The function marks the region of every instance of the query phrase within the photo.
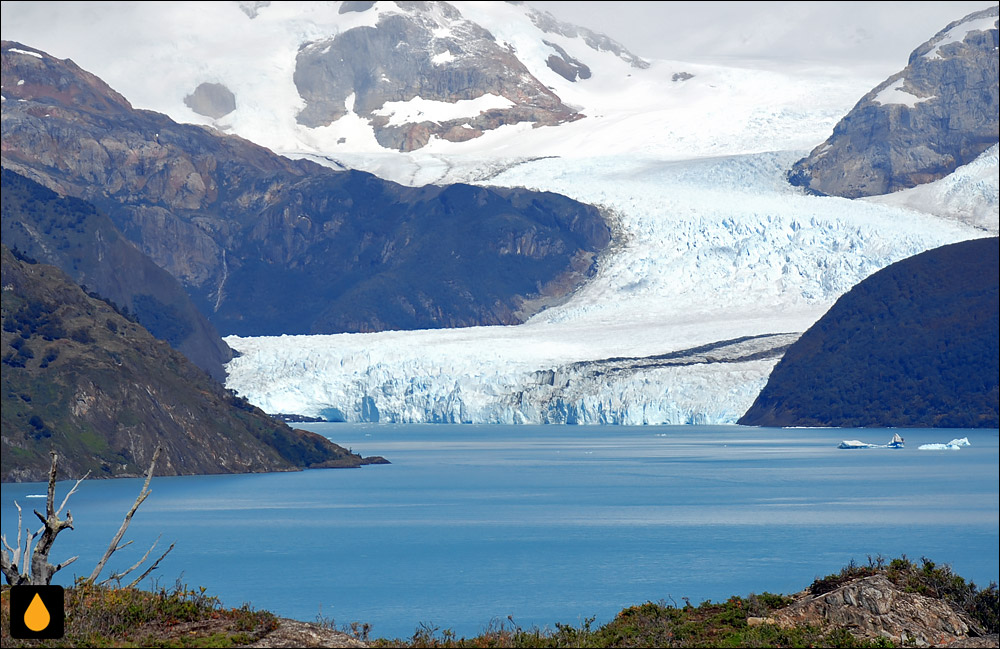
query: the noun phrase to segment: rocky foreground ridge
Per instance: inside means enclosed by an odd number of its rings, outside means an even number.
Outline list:
[[[856,637],[867,640],[887,639],[899,646],[967,646],[955,644],[960,641],[985,635],[983,629],[966,614],[944,600],[902,590],[881,573],[851,581],[831,591],[816,594],[808,590],[794,596],[796,602],[764,618],[751,618],[750,625],[773,624],[780,626],[790,626],[806,624],[844,628]]]
[[[1000,64],[998,60],[998,7],[994,6],[954,22],[912,52],[907,67],[870,91],[836,126],[832,135],[789,171],[790,182],[818,193],[852,198],[886,194],[939,179],[973,160],[1000,140]]]
[[[949,570],[925,559],[920,567],[904,558],[876,566],[847,566],[841,572],[816,581],[807,589],[788,597],[768,596],[730,599],[726,605],[687,606],[664,616],[664,607],[650,604],[623,609],[613,621],[595,631],[565,634],[566,627],[551,636],[519,630],[493,630],[463,644],[416,635],[411,641],[367,641],[367,637],[344,633],[318,625],[280,619],[276,630],[247,646],[260,647],[459,646],[818,646],[859,646],[900,646],[923,647],[997,647],[997,628],[986,628],[980,618],[990,619],[995,627],[996,584],[981,592]],[[783,602],[760,616],[763,601]],[[701,634],[689,635],[692,625],[701,625]]]

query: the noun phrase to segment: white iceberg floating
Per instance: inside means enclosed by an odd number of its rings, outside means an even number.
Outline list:
[[[873,444],[860,441],[861,440],[843,440],[838,446],[838,448],[843,449],[881,448],[903,448],[904,444],[904,438],[897,434],[894,434],[890,442],[884,445]]]
[[[954,439],[947,443],[937,443],[925,444],[918,447],[919,450],[959,450],[964,446],[971,446],[971,445],[967,437],[964,438]]]

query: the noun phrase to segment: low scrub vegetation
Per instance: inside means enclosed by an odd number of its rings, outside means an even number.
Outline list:
[[[247,605],[237,608],[223,608],[216,597],[208,596],[204,588],[192,589],[178,583],[172,588],[157,588],[152,591],[92,585],[82,580],[73,587],[65,589],[65,634],[62,639],[45,641],[19,640],[10,637],[10,587],[4,586],[0,599],[2,603],[2,647],[233,647],[249,644],[278,627],[277,618],[270,612],[253,610]]]
[[[791,596],[763,593],[695,605],[684,598],[682,605],[672,601],[648,602],[623,609],[610,621],[598,627],[592,617],[577,626],[556,623],[553,628],[523,628],[510,617],[494,619],[477,637],[459,637],[450,629],[421,624],[409,638],[371,638],[369,624],[354,624],[339,630],[373,647],[744,647],[895,647],[889,639],[864,640],[854,636],[847,629],[805,625],[785,627],[767,623],[769,615],[794,601]],[[92,585],[82,582],[66,590],[66,636],[58,641],[49,641],[45,646],[162,647],[234,647],[248,645],[279,627],[279,620],[269,612],[252,610],[248,605],[225,609],[216,598],[206,594],[205,588],[191,589],[178,583],[171,589],[157,588],[152,591]],[[881,574],[905,591],[945,600],[967,613],[988,633],[998,633],[998,589],[995,583],[983,589],[955,574],[950,567],[922,558],[918,563],[904,557],[890,560],[869,557],[868,564],[850,563],[838,572],[815,580],[809,588],[813,594],[826,593],[854,579]],[[41,646],[38,642],[12,640],[10,636],[10,610],[9,587],[2,592],[2,643],[4,647]],[[318,618],[315,626],[337,630],[333,620]]]
[[[844,630],[827,630],[810,626],[783,628],[771,624],[752,625],[747,618],[762,617],[791,601],[783,596],[765,593],[746,597],[732,597],[721,603],[707,601],[697,606],[687,602],[682,605],[661,601],[657,603],[649,602],[624,609],[607,624],[594,628],[592,617],[578,627],[556,624],[554,629],[523,629],[511,619],[493,622],[479,635],[472,638],[458,638],[450,631],[421,625],[410,639],[379,639],[372,642],[374,647],[594,647],[840,647],[892,646],[861,641]]]

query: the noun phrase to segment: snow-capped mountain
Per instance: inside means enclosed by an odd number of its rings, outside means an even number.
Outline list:
[[[169,44],[147,36],[147,25],[178,18],[161,5],[129,4],[119,38],[127,38],[130,57],[105,57],[86,65],[139,106],[240,135],[289,156],[335,167],[361,169],[406,185],[464,183],[554,191],[601,208],[616,232],[611,247],[598,259],[596,276],[561,304],[550,306],[522,325],[426,331],[227,339],[242,355],[229,364],[229,386],[266,410],[350,420],[404,421],[682,423],[734,422],[749,407],[784,348],[822,315],[841,294],[880,268],[933,247],[997,232],[997,165],[995,148],[953,175],[906,196],[860,201],[806,195],[786,182],[788,168],[826,138],[857,101],[881,81],[833,67],[780,72],[663,61],[646,62],[590,32],[563,25],[554,30],[525,4],[489,2],[417,3],[208,3],[198,21],[173,29],[185,36]],[[377,38],[382,19],[418,32],[431,66],[452,62],[478,24],[560,103],[549,122],[537,117],[480,128],[494,111],[526,109],[501,91],[459,96],[450,85],[439,95],[406,94],[395,85],[403,73],[395,66],[384,69],[388,94],[376,94],[381,77],[357,84],[371,69],[351,63],[352,78],[332,80],[329,105],[312,109],[295,81],[301,45],[322,69],[342,38]],[[453,137],[455,128],[478,131],[473,138]]]
[[[277,151],[415,150],[436,139],[460,143],[494,130],[555,125],[584,117],[566,89],[581,81],[624,76],[649,64],[607,37],[558,21],[523,4],[467,2],[210,2],[186,5],[182,14],[169,3],[67,6],[57,22],[75,30],[94,29],[94,47],[130,52],[127,57],[82,52],[73,59],[123,93],[135,106],[165,113],[177,121],[208,125],[243,136]],[[177,30],[178,40],[162,37]],[[9,29],[4,38],[21,38]]]
[[[1000,131],[1000,60],[998,56],[1000,8],[994,6],[954,21],[912,52],[907,67],[868,92],[834,129],[834,134],[793,167],[790,180],[813,191],[852,198],[886,194],[941,178],[974,159],[997,142]]]

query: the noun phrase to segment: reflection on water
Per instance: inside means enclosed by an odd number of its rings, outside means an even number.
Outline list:
[[[129,530],[137,556],[122,552],[121,563],[129,566],[159,534],[178,545],[158,572],[161,586],[181,582],[206,587],[231,607],[245,603],[307,621],[321,613],[340,622],[372,622],[376,636],[410,636],[420,622],[475,634],[494,618],[511,615],[521,626],[578,623],[586,616],[606,620],[625,606],[650,600],[717,599],[763,591],[793,592],[852,560],[864,561],[868,555],[930,557],[984,586],[998,576],[998,431],[906,430],[906,449],[836,449],[841,439],[889,439],[893,430],[777,430],[731,427],[610,427],[404,426],[313,424],[305,425],[364,455],[384,455],[393,465],[258,475],[158,478]],[[139,479],[85,482],[69,502],[78,529],[61,534],[52,555],[54,561],[81,554],[58,583],[70,585],[74,568],[88,574],[141,487]],[[44,491],[39,484],[3,485],[3,532],[16,538],[13,503]],[[916,446],[969,436],[971,446],[955,451],[919,451]]]

